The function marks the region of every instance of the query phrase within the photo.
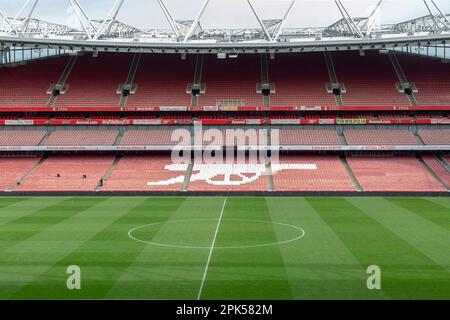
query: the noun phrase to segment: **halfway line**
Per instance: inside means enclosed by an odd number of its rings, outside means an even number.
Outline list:
[[[227,197],[226,197],[223,204],[218,222],[213,239],[210,250],[206,266],[204,272],[200,288],[198,293],[197,300],[200,300],[202,294],[203,288],[206,278],[210,262],[215,245],[216,240],[222,218],[226,204],[227,200]]]

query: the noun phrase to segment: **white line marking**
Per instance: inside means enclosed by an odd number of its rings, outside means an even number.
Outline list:
[[[224,201],[215,232],[211,246],[208,258],[204,272],[200,288],[198,293],[197,300],[200,300],[202,293],[207,274],[208,270],[215,244],[217,236],[219,230],[227,200],[227,196]]]
[[[301,228],[297,226],[289,224],[272,221],[259,220],[249,219],[222,219],[222,222],[226,221],[237,222],[241,222],[262,223],[271,224],[275,225],[282,226],[294,229],[298,231],[298,233],[295,237],[281,241],[272,243],[266,243],[250,245],[242,244],[244,245],[226,246],[214,246],[215,250],[224,249],[222,250],[231,249],[243,249],[263,247],[281,245],[290,243],[299,240],[305,236],[305,231]],[[139,242],[156,246],[172,248],[189,249],[210,250],[210,246],[190,245],[181,245],[166,243],[160,243],[151,241],[147,241],[139,238],[133,235],[134,232],[141,229],[157,225],[172,223],[200,222],[207,221],[216,221],[219,219],[187,219],[185,220],[173,220],[162,222],[153,223],[140,226],[134,228],[129,231],[128,236],[133,240]]]

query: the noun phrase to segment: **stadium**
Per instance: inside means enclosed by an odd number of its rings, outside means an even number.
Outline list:
[[[450,8],[445,1],[419,0],[421,15],[387,24],[378,19],[391,0],[367,1],[368,14],[356,17],[347,1],[327,1],[339,18],[324,27],[305,26],[292,19],[307,1],[295,0],[277,1],[278,14],[262,11],[257,0],[236,1],[255,23],[254,27],[204,25],[203,20],[216,0],[197,1],[193,17],[177,20],[171,0],[152,1],[168,28],[141,28],[122,21],[121,11],[132,5],[123,0],[107,1],[100,20],[90,16],[88,2],[74,0],[62,1],[75,22],[66,24],[37,17],[36,10],[49,10],[47,0],[26,0],[13,13],[11,8],[0,8],[0,299],[15,299],[284,300],[312,300],[449,299],[450,184]]]

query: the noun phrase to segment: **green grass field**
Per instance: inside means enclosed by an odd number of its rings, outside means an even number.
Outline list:
[[[381,299],[450,299],[450,198],[370,198],[224,197],[0,197],[0,299],[104,299]],[[68,290],[66,268],[74,264],[81,268],[81,290]],[[381,269],[381,290],[368,290],[366,268],[377,264]]]

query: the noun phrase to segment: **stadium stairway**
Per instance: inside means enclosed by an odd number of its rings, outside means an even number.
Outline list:
[[[441,155],[443,154],[440,154],[436,155],[437,160],[446,168],[449,173],[450,173],[450,165],[444,156]]]
[[[338,80],[334,66],[332,57],[330,52],[325,52],[324,55],[325,60],[331,84],[337,84]],[[337,106],[343,106],[344,102],[342,98],[342,95],[334,95],[335,100]]]
[[[142,55],[142,53],[138,53],[134,54],[133,58],[128,75],[126,80],[125,85],[131,86],[132,88],[135,77]],[[119,104],[120,107],[125,107],[128,99],[128,95],[124,95],[123,92],[122,92]]]
[[[114,160],[110,167],[103,177],[100,179],[98,184],[94,190],[96,192],[100,192],[103,187],[106,181],[110,178],[111,174],[112,174],[122,158],[122,154],[118,154]],[[103,184],[102,182],[103,180]]]
[[[267,173],[266,178],[266,182],[268,187],[268,191],[272,192],[275,191],[274,181],[273,178],[272,163],[270,162],[266,164],[266,171]]]
[[[349,164],[345,155],[339,155],[339,157],[341,160],[343,165],[352,181],[355,187],[358,192],[363,192],[364,190],[359,182],[357,178],[353,172]]]
[[[47,158],[46,156],[42,156],[36,164],[20,179],[12,186],[11,185],[10,191],[14,191],[18,186],[35,172],[46,159]]]
[[[190,181],[192,174],[194,164],[192,163],[190,163],[187,168],[187,169],[184,180],[183,185],[181,189],[182,192],[186,192],[188,190]]]
[[[72,56],[67,63],[67,64],[60,77],[56,85],[57,86],[62,89],[65,85],[70,74],[77,60],[77,56]],[[57,99],[58,99],[59,95],[54,95],[54,93],[52,92],[51,95],[47,104],[47,106],[51,107],[55,105]],[[52,87],[52,91],[55,90]]]
[[[426,145],[426,144],[420,135],[419,136],[418,130],[415,130],[414,132],[414,136],[416,139],[419,145]]]
[[[389,57],[391,61],[400,83],[409,83],[409,82],[401,66],[395,53],[395,52],[390,51],[389,53]],[[411,95],[406,95],[409,101],[412,106],[416,106],[418,105],[417,100],[414,95],[414,93],[409,94]]]
[[[425,162],[421,155],[417,154],[416,153],[416,157],[418,160],[422,165],[426,171],[430,174],[440,183],[442,187],[448,191],[450,191],[449,188],[445,182],[440,178],[438,174],[436,174],[432,168],[428,165],[426,161]]]
[[[196,59],[196,63],[195,70],[194,74],[193,87],[196,87],[201,88],[202,84],[201,85],[203,66],[204,56],[200,54],[198,54]],[[198,106],[199,95],[192,94],[191,101],[191,106],[196,107],[194,106]]]

